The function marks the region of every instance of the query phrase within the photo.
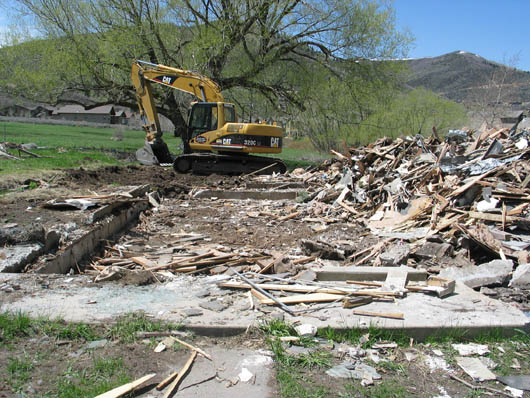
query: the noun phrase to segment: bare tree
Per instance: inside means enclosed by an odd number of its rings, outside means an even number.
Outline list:
[[[472,110],[479,117],[481,122],[485,122],[489,129],[500,122],[500,118],[509,108],[509,104],[512,100],[517,87],[517,71],[516,67],[520,58],[519,53],[508,58],[504,57],[502,64],[496,63],[491,63],[489,69],[483,72],[481,76],[482,84],[472,90],[470,97]]]

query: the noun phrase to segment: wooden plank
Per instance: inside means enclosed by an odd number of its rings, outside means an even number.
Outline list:
[[[485,213],[473,211],[470,211],[466,214],[471,218],[487,221],[491,221],[500,223],[507,222],[513,223],[516,222],[528,225],[530,224],[530,219],[522,217],[511,216],[500,214]]]
[[[170,336],[170,338],[182,345],[194,351],[196,351],[203,356],[211,361],[213,361],[211,356],[205,352],[201,349],[183,341],[173,336]]]
[[[279,298],[277,300],[284,304],[312,303],[321,302],[330,302],[340,300],[345,296],[337,294],[319,293],[311,293],[307,294],[297,295]],[[277,303],[270,299],[262,300],[262,304],[273,305]]]
[[[275,270],[274,269],[274,267],[280,263],[284,259],[287,254],[287,252],[283,253],[280,256],[273,260],[259,271],[259,272],[257,273],[262,274],[266,272],[271,269]]]
[[[188,360],[185,364],[183,368],[179,371],[174,381],[173,381],[164,395],[164,398],[167,398],[171,396],[178,386],[178,385],[183,378],[187,373],[196,357],[197,353],[197,351],[193,351]]]
[[[355,292],[356,290],[347,288],[343,289],[325,288],[316,286],[295,284],[280,284],[265,283],[257,285],[262,288],[262,289],[280,291],[300,293],[319,293],[338,294],[347,295]],[[228,288],[251,289],[251,286],[248,284],[240,282],[223,282],[218,284],[218,286]]]
[[[151,269],[155,267],[156,267],[156,263],[143,257],[131,257],[130,260],[131,261],[141,266],[145,269]]]
[[[141,378],[129,383],[123,385],[107,392],[99,395],[94,398],[117,398],[122,396],[132,391],[147,381],[151,379],[157,375],[154,372],[153,374],[149,374]]]
[[[367,297],[350,297],[344,298],[342,302],[343,304],[343,308],[354,308],[365,305],[370,304],[373,300],[373,298],[369,296],[365,296]]]
[[[448,197],[451,198],[455,197],[463,193],[481,180],[489,175],[497,172],[501,167],[497,167],[497,168],[492,169],[474,178],[470,181],[462,186],[453,191]]]
[[[354,310],[353,313],[355,315],[386,318],[404,320],[404,315],[401,313],[381,313],[371,312],[359,310]]]
[[[252,295],[254,295],[258,300],[262,305],[264,300],[268,300],[268,297],[258,291],[254,289],[251,289],[250,291]]]

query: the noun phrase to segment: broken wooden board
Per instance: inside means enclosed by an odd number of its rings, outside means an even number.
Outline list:
[[[277,298],[278,301],[284,304],[314,303],[339,301],[343,299],[344,296],[339,294],[317,293],[310,293],[308,294],[296,295],[285,297]],[[261,304],[271,305],[275,305],[277,303],[275,301],[268,298],[264,300],[260,300]]]

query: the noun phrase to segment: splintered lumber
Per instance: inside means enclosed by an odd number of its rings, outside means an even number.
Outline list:
[[[198,352],[198,353],[211,361],[213,361],[212,360],[211,356],[201,349],[183,341],[173,336],[170,336],[170,338],[182,345],[194,351]]]
[[[314,303],[319,302],[331,302],[343,299],[344,296],[340,294],[316,293],[308,293],[310,294],[305,294],[276,298],[276,300],[266,299],[259,301],[263,304],[270,305],[275,305],[278,301],[284,304]]]
[[[355,315],[366,316],[373,317],[377,317],[395,319],[404,320],[404,315],[401,313],[381,313],[371,312],[359,310],[354,310],[353,313]]]
[[[369,296],[365,296],[363,297],[348,297],[343,299],[343,308],[353,308],[369,304],[373,301],[373,298]]]
[[[157,390],[160,391],[166,387],[168,385],[179,375],[179,371],[171,373],[166,379],[165,379],[159,383],[156,387]]]
[[[257,273],[262,274],[275,267],[282,262],[286,255],[286,253],[283,253],[277,258],[273,260],[259,271],[259,272]]]
[[[150,269],[152,270],[156,265],[157,264],[152,261],[147,259],[148,258],[142,257],[131,257],[130,260],[131,261],[141,266],[145,269]]]
[[[123,385],[107,392],[99,395],[94,398],[115,398],[120,397],[132,391],[147,381],[151,379],[157,375],[154,373],[145,376],[132,382]]]
[[[260,287],[256,284],[255,284],[247,278],[242,275],[232,268],[229,268],[234,274],[238,276],[244,281],[252,288],[253,288],[262,294],[266,296],[280,306],[280,308],[289,314],[293,316],[295,316],[295,315],[286,305],[282,303],[268,292]]]
[[[293,265],[297,265],[304,264],[311,262],[317,259],[317,256],[309,256],[311,257],[306,257],[294,260],[291,262]]]
[[[291,292],[300,293],[320,293],[339,294],[346,295],[356,292],[351,289],[338,289],[294,284],[292,285],[280,284],[266,283],[258,284],[259,287],[266,290],[271,290]],[[252,288],[249,284],[245,283],[237,282],[223,282],[218,284],[218,286],[227,288],[231,288],[248,289]]]
[[[398,293],[379,290],[371,290],[366,289],[362,290],[356,290],[345,288],[330,288],[302,285],[272,284],[265,283],[261,284],[255,284],[251,285],[247,283],[233,282],[224,282],[217,285],[221,287],[247,289],[258,287],[262,289],[300,293],[319,293],[341,295],[347,295],[366,296],[368,295],[376,297],[383,296],[396,296],[401,295]],[[375,286],[381,286],[380,284]]]
[[[485,213],[473,211],[469,211],[468,214],[470,218],[473,218],[486,221],[491,221],[501,223],[511,222],[530,225],[530,219],[522,217],[510,216],[506,215],[506,213],[501,214],[497,214]]]
[[[181,380],[182,380],[189,370],[192,364],[196,357],[197,353],[197,351],[193,351],[188,359],[188,360],[183,367],[178,373],[174,381],[173,381],[164,395],[164,398],[167,398],[171,396],[178,386]]]
[[[499,171],[499,167],[492,169],[474,178],[467,183],[453,191],[449,196],[449,198],[452,198],[457,196],[461,194],[484,178],[495,172]]]

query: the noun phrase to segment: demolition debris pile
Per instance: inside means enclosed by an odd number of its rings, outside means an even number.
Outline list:
[[[530,261],[529,209],[530,199],[529,131],[516,132],[502,129],[471,132],[452,130],[443,141],[436,133],[427,138],[423,136],[381,139],[366,147],[351,148],[348,154],[335,153],[336,158],[310,170],[297,169],[285,176],[252,176],[230,183],[231,191],[243,190],[251,186],[268,186],[277,191],[290,187],[307,187],[296,202],[282,201],[239,202],[238,226],[249,225],[245,220],[251,220],[279,230],[287,225],[292,229],[303,224],[312,232],[311,239],[297,239],[298,246],[279,252],[266,247],[223,245],[204,234],[190,233],[169,228],[179,224],[182,214],[176,214],[171,206],[155,202],[156,212],[165,221],[162,225],[150,217],[142,217],[136,231],[164,235],[161,244],[132,250],[136,242],[130,237],[107,249],[103,256],[96,258],[87,272],[96,274],[99,281],[120,278],[128,271],[142,272],[151,283],[170,273],[201,273],[234,275],[241,282],[240,272],[260,283],[271,283],[263,276],[270,273],[300,276],[304,269],[318,270],[328,259],[341,266],[407,266],[425,270],[441,277],[437,289],[446,290],[452,280],[459,279],[474,288],[506,285],[511,276],[510,287],[530,289],[526,264]],[[357,237],[327,233],[330,225],[357,225],[361,231]],[[335,286],[305,286],[298,292],[320,294],[315,300],[334,301],[326,290]],[[212,202],[228,211],[234,207],[229,200],[212,197]],[[367,286],[354,288],[341,286],[349,297],[352,291],[364,290],[370,295]],[[198,200],[201,189],[194,189],[189,193],[190,201]],[[426,280],[417,288],[436,293]],[[294,283],[288,278],[280,282],[278,289],[285,292],[282,283]],[[379,294],[378,299],[383,299],[396,290]],[[260,302],[267,303],[273,299],[260,296]],[[404,288],[407,282],[406,276],[399,288]],[[517,300],[528,301],[524,293]]]

